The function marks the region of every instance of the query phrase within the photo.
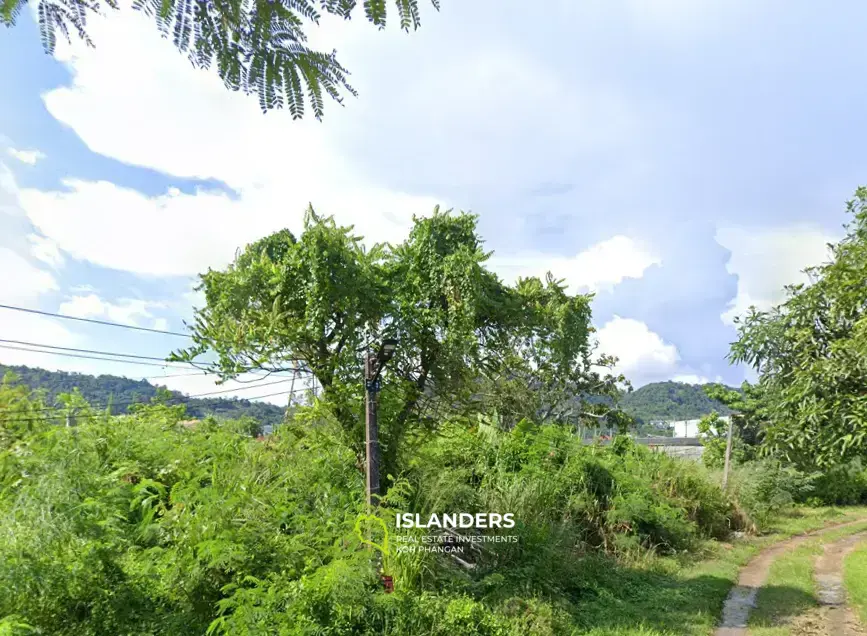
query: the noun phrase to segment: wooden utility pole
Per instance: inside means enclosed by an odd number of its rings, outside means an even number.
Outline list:
[[[377,505],[380,490],[378,425],[377,414],[379,381],[378,364],[377,357],[368,351],[365,363],[366,422],[365,430],[366,436],[366,478],[367,504],[372,507]]]
[[[722,489],[726,491],[730,468],[733,430],[732,419],[733,418],[729,417],[728,424],[726,449],[725,454],[724,468],[722,480]]]

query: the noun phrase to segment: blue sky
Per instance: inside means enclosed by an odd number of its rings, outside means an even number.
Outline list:
[[[315,44],[338,50],[361,96],[327,108],[325,122],[293,122],[285,112],[261,114],[254,99],[226,92],[213,74],[194,70],[141,17],[126,9],[90,25],[97,49],[60,45],[54,58],[44,54],[30,17],[0,34],[0,59],[10,60],[0,79],[0,267],[15,274],[0,281],[0,302],[151,327],[179,329],[192,310],[194,273],[225,265],[241,244],[283,227],[297,230],[307,201],[373,240],[400,240],[414,214],[426,214],[436,203],[479,213],[481,232],[495,255],[491,265],[505,278],[553,271],[576,291],[595,291],[594,312],[601,347],[621,358],[620,367],[637,385],[663,379],[743,381],[746,370],[729,366],[724,358],[735,332],[730,319],[752,304],[765,308],[779,301],[781,285],[799,281],[801,268],[824,259],[825,243],[841,236],[847,197],[867,179],[863,115],[867,110],[867,45],[862,37],[867,5],[840,1],[832,13],[804,0],[557,0],[531,12],[528,3],[509,0],[444,1],[440,14],[427,10],[421,31],[407,36],[394,28],[379,33],[359,19],[347,24],[328,21],[310,34]],[[1,313],[0,338],[158,355],[177,345],[172,338]],[[0,350],[0,361],[93,372],[156,375],[149,369]],[[207,391],[207,378],[166,380],[180,390]]]

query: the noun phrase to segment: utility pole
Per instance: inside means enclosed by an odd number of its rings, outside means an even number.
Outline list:
[[[366,448],[366,481],[367,501],[368,507],[375,507],[378,503],[380,492],[380,461],[378,433],[378,396],[381,386],[381,372],[394,353],[398,342],[393,339],[385,339],[376,355],[369,351],[366,353],[364,372],[366,403],[366,419],[365,426]]]
[[[380,380],[377,376],[376,369],[376,360],[372,352],[367,352],[365,364],[366,412],[366,480],[367,502],[369,507],[376,506],[379,493],[379,451],[377,409],[378,405],[378,396]]]
[[[727,488],[728,477],[729,477],[733,432],[732,419],[733,418],[729,417],[728,424],[726,449],[725,454],[724,468],[722,480],[722,488],[725,492]]]

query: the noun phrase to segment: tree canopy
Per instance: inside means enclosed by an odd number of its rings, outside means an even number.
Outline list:
[[[197,312],[192,328],[193,346],[176,354],[178,360],[195,361],[208,351],[216,355],[210,368],[227,379],[250,369],[279,370],[299,363],[309,368],[323,389],[322,397],[361,451],[363,354],[385,338],[396,338],[400,343],[383,376],[381,438],[384,467],[395,467],[400,445],[410,431],[433,427],[436,422],[496,410],[503,425],[512,426],[524,418],[570,422],[608,420],[613,427],[626,423],[614,406],[589,403],[587,396],[616,395],[624,377],[604,373],[614,360],[594,357],[589,295],[569,295],[554,277],[523,279],[508,286],[485,267],[488,256],[476,231],[476,216],[436,209],[430,217],[416,219],[407,240],[398,245],[379,244],[367,250],[351,230],[308,210],[300,237],[283,229],[246,247],[224,271],[209,271],[200,277],[206,305]]]
[[[256,94],[263,111],[286,106],[296,120],[304,116],[307,103],[318,120],[323,116],[325,95],[342,104],[343,93],[357,94],[348,81],[349,71],[338,61],[336,51],[329,53],[309,49],[305,30],[311,25],[318,25],[323,12],[349,20],[358,7],[359,0],[231,0],[218,2],[177,0],[133,0],[132,7],[153,18],[155,25],[196,68],[215,68],[229,90]],[[118,10],[118,0],[38,0],[37,13],[43,48],[53,54],[58,34],[68,39],[71,33],[93,46],[93,42],[87,32],[87,18],[105,8]],[[421,24],[420,0],[395,0],[396,16],[403,31],[416,30]],[[381,30],[386,26],[388,11],[386,0],[362,0],[364,18]],[[29,0],[0,0],[0,22],[11,27]],[[439,10],[439,0],[431,0],[432,7]]]
[[[809,284],[788,285],[786,301],[769,311],[751,310],[739,325],[739,340],[732,345],[730,360],[752,365],[759,373],[758,389],[764,403],[761,412],[763,442],[768,452],[804,466],[829,466],[867,453],[867,298],[867,188],[861,187],[846,206],[852,220],[846,227],[846,236],[839,243],[828,246],[832,256],[828,262],[808,269]]]

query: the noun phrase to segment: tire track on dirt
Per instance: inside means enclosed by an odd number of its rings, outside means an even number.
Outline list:
[[[845,559],[867,536],[867,532],[862,532],[823,546],[823,553],[816,559],[814,577],[817,587],[817,594],[820,604],[827,608],[824,621],[827,633],[837,636],[863,636],[864,632],[852,609],[848,606],[846,593],[843,582],[843,564]]]
[[[779,555],[795,548],[812,538],[823,535],[834,530],[864,523],[867,518],[860,518],[855,520],[828,526],[784,540],[763,550],[740,570],[738,581],[729,594],[724,604],[720,626],[714,632],[714,636],[747,636],[747,622],[751,611],[755,604],[758,591],[766,582],[770,566]]]

